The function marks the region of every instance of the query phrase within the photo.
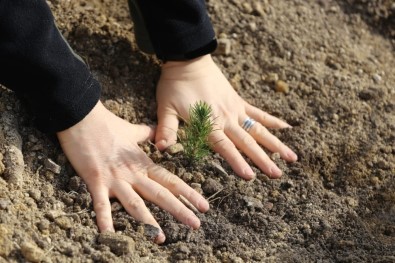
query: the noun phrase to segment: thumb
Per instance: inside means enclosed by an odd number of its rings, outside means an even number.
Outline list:
[[[174,144],[177,142],[177,133],[179,122],[177,115],[175,112],[166,111],[158,109],[158,125],[157,127],[155,140],[157,148],[161,151]]]
[[[152,141],[154,138],[155,132],[155,128],[150,126],[144,125],[139,125],[133,124],[133,133],[134,139],[138,142],[143,142],[148,140]]]

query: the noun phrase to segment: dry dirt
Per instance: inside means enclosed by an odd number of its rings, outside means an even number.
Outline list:
[[[70,166],[56,143],[34,128],[29,114],[12,92],[0,88],[0,262],[172,262],[395,262],[395,54],[395,0],[307,0],[268,1],[264,0],[208,0],[208,8],[216,31],[231,51],[222,50],[214,57],[239,93],[251,103],[289,122],[295,127],[291,130],[273,132],[297,152],[300,158],[296,164],[287,164],[277,159],[285,174],[280,180],[270,180],[257,170],[258,180],[246,182],[237,177],[221,157],[213,155],[200,165],[189,165],[182,154],[161,154],[148,144],[143,147],[154,160],[182,178],[210,199],[211,209],[207,214],[201,214],[202,227],[195,232],[175,221],[172,216],[152,205],[148,205],[166,232],[167,240],[161,247],[150,242],[148,228],[135,221],[114,201],[113,207],[116,235],[98,235],[91,200],[85,186]],[[71,45],[87,62],[103,86],[102,100],[116,114],[134,123],[156,123],[155,84],[159,74],[159,66],[156,60],[139,52],[134,41],[133,28],[125,0],[50,0],[50,4],[60,29]],[[276,91],[276,78],[289,85],[289,90]]]

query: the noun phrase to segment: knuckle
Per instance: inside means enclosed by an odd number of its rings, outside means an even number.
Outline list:
[[[137,210],[143,206],[144,205],[144,201],[143,203],[142,199],[138,198],[132,198],[127,201],[127,205],[130,210]]]
[[[236,148],[231,142],[222,140],[222,141],[217,142],[214,146],[214,150],[218,151],[219,152],[225,153],[233,151]]]
[[[268,129],[265,127],[261,125],[260,126],[258,122],[255,126],[257,127],[255,127],[256,129],[256,133],[263,137],[267,135],[268,133]]]
[[[94,205],[95,210],[100,212],[102,211],[106,211],[104,210],[108,209],[109,205],[109,202],[103,201],[98,201],[100,202],[95,202]]]
[[[254,138],[248,134],[246,134],[241,140],[242,144],[245,145],[252,145],[256,144],[256,142]]]
[[[158,190],[157,190],[154,196],[155,196],[156,200],[163,200],[167,199],[170,193],[171,192],[167,189],[162,187]]]
[[[175,187],[177,186],[179,182],[178,177],[175,177],[175,176],[171,174],[167,174],[165,178],[166,183],[169,188]]]

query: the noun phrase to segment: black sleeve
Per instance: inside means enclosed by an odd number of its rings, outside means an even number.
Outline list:
[[[156,55],[161,59],[166,60],[177,60],[190,59],[200,55],[207,54],[215,50],[216,46],[215,34],[206,9],[205,0],[129,0],[130,8],[138,8],[139,10],[132,10],[132,16],[140,13],[149,36]]]
[[[92,76],[85,63],[72,50],[57,29],[51,12],[45,0],[0,0],[0,84],[15,91],[22,99],[26,100],[33,112],[38,128],[44,132],[52,133],[66,129],[77,123],[87,115],[98,101],[100,96],[100,85]]]

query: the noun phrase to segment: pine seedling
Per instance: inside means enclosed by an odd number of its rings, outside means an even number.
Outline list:
[[[190,119],[185,124],[184,130],[185,134],[179,139],[184,147],[185,154],[190,161],[201,161],[205,156],[209,155],[210,151],[210,144],[208,140],[208,136],[213,130],[214,123],[212,116],[212,107],[205,102],[199,101],[189,108],[189,113]]]

